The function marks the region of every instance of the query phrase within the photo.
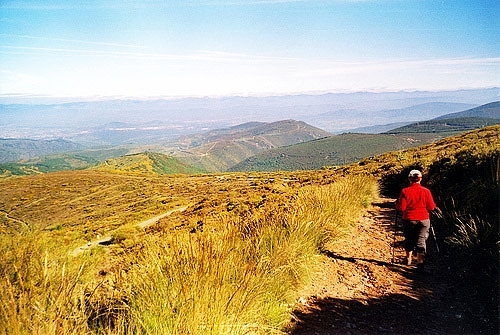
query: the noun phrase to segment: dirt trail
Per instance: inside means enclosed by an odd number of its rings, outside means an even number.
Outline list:
[[[83,245],[73,250],[71,253],[72,256],[76,256],[83,252],[88,250],[95,246],[100,245],[107,245],[111,244],[113,239],[112,236],[107,236],[103,237],[100,237],[92,241],[90,241],[85,245]],[[167,212],[154,217],[143,221],[135,225],[141,228],[146,228],[154,224],[161,219],[174,213],[179,211],[183,211],[189,207],[186,206],[171,210]]]
[[[404,252],[401,246],[402,233],[394,234],[395,213],[392,199],[380,199],[361,218],[359,224],[348,236],[328,246],[322,270],[313,281],[313,285],[304,291],[292,322],[290,335],[363,334],[489,334],[497,333],[488,325],[489,320],[476,317],[473,322],[468,315],[472,313],[466,301],[460,301],[456,286],[451,283],[446,272],[447,268],[445,255],[437,253],[432,240],[428,239],[428,254],[424,273],[417,272],[416,265],[403,265]],[[395,263],[392,262],[392,248],[395,244]]]

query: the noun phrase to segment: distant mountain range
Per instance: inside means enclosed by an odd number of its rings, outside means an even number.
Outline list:
[[[198,133],[209,130],[225,128],[249,122],[274,122],[287,119],[302,121],[329,132],[336,133],[344,132],[351,129],[400,122],[413,122],[426,120],[450,113],[464,110],[497,100],[500,88],[449,91],[381,92],[330,93],[317,95],[297,95],[254,97],[214,97],[148,100],[130,100],[122,99],[57,103],[53,100],[28,99],[0,97],[0,138],[56,139],[61,138],[90,146],[101,145],[117,145],[126,143],[143,144],[151,143],[151,140],[168,140],[180,136]],[[116,122],[125,123],[126,127],[113,127]]]
[[[350,133],[333,136],[319,140],[298,144],[266,151],[249,158],[230,168],[231,171],[267,171],[286,170],[291,171],[303,169],[320,169],[326,166],[334,166],[343,165],[358,161],[364,158],[391,151],[404,149],[418,146],[435,141],[444,137],[489,125],[500,124],[500,102],[495,102],[457,113],[447,114],[441,118],[423,122],[418,122],[391,130],[384,134],[362,134]]]
[[[75,103],[58,105],[32,107],[12,105],[1,113],[0,130],[19,131],[30,129],[27,123],[16,129],[14,116],[19,115],[21,120],[40,118],[39,125],[35,130],[50,137],[56,134],[55,129],[66,132],[64,137],[52,140],[44,139],[24,139],[0,138],[0,163],[9,163],[0,166],[0,175],[41,173],[65,169],[86,168],[119,156],[152,151],[171,156],[194,170],[212,172],[232,170],[319,169],[324,166],[341,165],[380,153],[423,144],[462,131],[497,123],[499,101],[455,112],[456,109],[473,105],[463,102],[427,102],[394,109],[376,110],[381,106],[399,106],[436,97],[430,92],[390,94],[360,93],[354,94],[330,94],[323,96],[299,96],[256,98],[198,99],[177,101],[135,102],[128,101],[122,102]],[[305,118],[323,118],[337,127],[345,127],[344,120],[367,119],[372,110],[374,117],[394,121],[416,117],[433,116],[429,119],[408,124],[404,121],[378,125],[370,118],[371,128],[384,129],[385,134],[355,134],[335,135],[305,122],[288,119],[270,122],[261,120],[241,123],[218,128],[214,125],[235,122],[234,115],[243,119],[254,116],[237,113],[240,109],[230,112],[225,107],[238,106],[238,102],[255,104],[240,107],[249,110],[262,107],[270,119],[293,109],[295,115],[301,115]],[[163,114],[161,108],[176,106],[193,107],[200,120],[190,121],[191,115],[182,115],[171,123],[160,120],[144,121],[151,116]],[[317,114],[306,114],[307,108],[334,109],[334,105],[321,105],[317,102],[335,98],[339,101],[354,101],[351,107],[366,107],[363,112],[350,114],[345,109]],[[71,117],[64,129],[65,120],[55,120],[60,116],[76,113],[79,109],[98,106],[111,108],[123,107],[120,113],[112,111],[104,116],[99,116],[98,109],[90,109],[88,115]],[[220,108],[228,114],[225,119],[212,119],[211,108],[215,106],[215,101],[219,102]],[[106,119],[110,122],[95,127],[86,122],[93,117],[102,120]],[[495,89],[480,91],[478,100],[493,94]],[[136,112],[145,106],[151,107],[151,111],[145,111],[141,119]],[[201,102],[206,102],[204,112],[194,107]],[[47,122],[53,120],[55,128],[48,128]],[[270,112],[272,106],[281,106],[278,111]],[[470,98],[473,94],[466,90],[463,95]],[[111,121],[121,115],[125,121]],[[48,120],[43,118],[42,110],[48,113]],[[72,128],[75,122],[79,124],[81,128]],[[451,96],[456,97],[457,92],[448,92]]]

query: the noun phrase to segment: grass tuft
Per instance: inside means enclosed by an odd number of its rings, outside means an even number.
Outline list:
[[[38,232],[30,231],[0,235],[2,285],[0,289],[0,333],[17,334],[242,334],[280,334],[288,322],[300,289],[307,284],[318,268],[319,256],[324,243],[342,234],[359,215],[359,210],[377,194],[376,182],[366,177],[346,177],[325,185],[310,185],[299,188],[274,187],[270,182],[263,183],[256,197],[241,193],[248,201],[232,198],[240,193],[232,191],[220,194],[232,197],[202,201],[210,210],[215,203],[227,210],[190,211],[180,225],[160,225],[148,234],[124,227],[113,234],[119,245],[106,253],[102,249],[74,258],[57,255],[55,241]],[[227,209],[227,203],[234,205]]]

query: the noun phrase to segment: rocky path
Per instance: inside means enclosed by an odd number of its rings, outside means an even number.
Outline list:
[[[467,303],[457,299],[456,287],[446,276],[446,257],[442,254],[438,254],[433,240],[428,239],[428,255],[424,274],[416,271],[416,266],[403,265],[404,252],[401,246],[402,232],[394,233],[395,212],[392,199],[381,199],[364,214],[357,227],[345,237],[328,246],[321,273],[316,276],[312,286],[304,291],[291,326],[290,335],[365,334],[489,334],[487,320],[483,320],[482,324],[474,325],[465,317],[467,313]]]

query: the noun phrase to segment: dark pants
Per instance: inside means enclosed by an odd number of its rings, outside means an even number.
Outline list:
[[[426,241],[429,235],[430,223],[430,219],[424,220],[403,220],[403,230],[405,238],[404,245],[405,250],[409,252],[411,251],[415,251],[418,253],[426,253]]]

